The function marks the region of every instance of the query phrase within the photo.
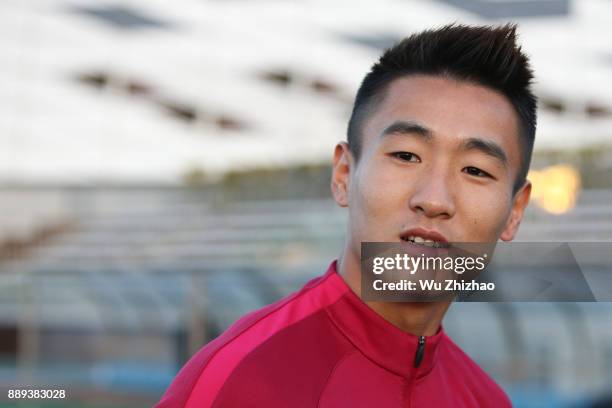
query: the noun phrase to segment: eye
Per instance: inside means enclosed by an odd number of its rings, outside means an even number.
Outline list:
[[[478,177],[487,177],[492,178],[492,176],[488,173],[478,168],[470,166],[463,168],[463,171],[469,174],[470,175]]]
[[[421,161],[419,157],[415,154],[410,152],[395,152],[391,154],[393,155],[392,156],[397,158],[403,161],[410,162],[419,162]]]

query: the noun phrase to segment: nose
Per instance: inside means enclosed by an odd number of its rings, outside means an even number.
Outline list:
[[[421,213],[429,218],[440,218],[445,219],[453,217],[456,210],[454,196],[452,189],[452,182],[447,175],[442,172],[430,172],[427,176],[422,179],[417,185],[409,201],[409,206],[413,211]]]

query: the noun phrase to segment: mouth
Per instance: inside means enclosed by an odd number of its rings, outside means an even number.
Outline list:
[[[400,240],[407,242],[420,246],[432,248],[448,248],[449,246],[448,240],[441,234],[436,231],[426,230],[422,228],[415,228],[406,231],[400,235]]]

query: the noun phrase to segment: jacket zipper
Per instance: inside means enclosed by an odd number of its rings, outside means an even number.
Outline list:
[[[410,379],[408,384],[409,390],[407,394],[407,407],[412,407],[412,393],[413,395],[415,385],[418,368],[421,363],[424,356],[425,348],[425,336],[419,336],[418,341],[417,348],[415,354],[413,365],[415,368],[414,372]]]
[[[418,344],[414,360],[414,368],[418,368],[424,356],[425,346],[425,336],[420,336],[418,340]]]

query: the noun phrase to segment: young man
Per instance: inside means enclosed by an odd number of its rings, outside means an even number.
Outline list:
[[[341,142],[335,148],[332,184],[333,197],[340,206],[349,208],[349,219],[346,244],[338,261],[334,261],[324,275],[309,282],[302,290],[244,317],[199,352],[183,368],[157,407],[503,407],[511,405],[503,390],[445,334],[440,323],[451,302],[363,302],[360,297],[360,242],[410,242],[406,245],[430,245],[434,242],[489,242],[513,240],[529,198],[531,185],[526,179],[535,134],[536,100],[529,87],[533,77],[526,57],[515,43],[515,26],[477,27],[453,25],[411,36],[385,52],[365,78],[358,91],[348,129],[348,143]]]

